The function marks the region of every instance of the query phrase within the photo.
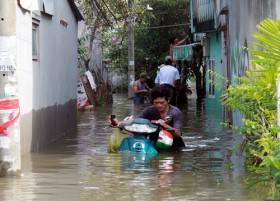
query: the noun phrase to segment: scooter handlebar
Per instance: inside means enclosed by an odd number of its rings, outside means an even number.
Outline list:
[[[157,120],[151,120],[151,123],[155,124],[159,124]]]

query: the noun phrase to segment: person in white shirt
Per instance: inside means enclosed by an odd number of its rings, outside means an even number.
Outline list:
[[[155,84],[158,85],[159,85],[160,82],[159,73],[160,68],[164,66],[166,64],[160,64],[162,65],[158,66],[158,69],[157,74],[155,80]]]
[[[176,93],[178,90],[180,78],[179,71],[173,66],[172,65],[172,57],[170,56],[166,56],[165,59],[165,65],[159,69],[159,84],[162,84],[167,86],[171,91],[171,95],[170,104],[172,105],[176,105],[176,97],[177,97]]]

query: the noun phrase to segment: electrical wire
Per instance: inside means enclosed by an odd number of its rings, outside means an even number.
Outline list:
[[[191,23],[185,23],[181,24],[169,25],[161,26],[147,27],[136,27],[133,29],[157,29],[161,28],[174,27],[179,26],[188,25]]]

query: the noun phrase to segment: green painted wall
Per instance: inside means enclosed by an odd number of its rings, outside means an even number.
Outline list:
[[[221,33],[219,32],[213,32],[211,33],[210,34],[210,58],[207,59],[206,78],[206,107],[211,110],[215,110],[222,111],[223,108],[220,99],[221,94],[222,96],[222,86],[223,82],[221,78],[222,74],[223,76],[222,69],[222,62],[221,64],[222,57],[221,59],[222,53],[222,44]],[[214,60],[214,89],[214,95],[209,95],[209,84],[213,83],[209,80],[209,62],[210,60]]]

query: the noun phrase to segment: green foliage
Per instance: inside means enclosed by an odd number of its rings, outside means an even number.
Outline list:
[[[78,67],[81,68],[84,64],[85,61],[89,59],[89,53],[88,49],[85,45],[87,40],[87,36],[85,36],[78,39]]]
[[[232,163],[226,163],[224,166],[224,168],[225,170],[230,171],[234,169],[234,164]]]
[[[105,60],[111,60],[116,73],[124,73],[124,67],[127,67],[127,30],[126,30],[129,20],[135,21],[132,19],[142,19],[148,12],[145,4],[128,4],[128,0],[75,0],[84,16],[86,25],[88,26],[89,34],[87,38],[91,39],[87,42],[91,44],[92,40],[100,33],[98,31],[102,30],[102,40],[104,51]],[[82,64],[85,60],[84,53],[85,48],[80,48],[78,53]],[[118,45],[112,45],[112,38],[114,37],[118,38],[120,42]],[[138,20],[136,24],[141,24],[142,22]],[[144,25],[145,21],[143,21]]]
[[[129,5],[127,0],[76,0],[86,19],[86,24],[91,27],[114,28],[117,26],[121,26],[126,23],[128,18],[140,18],[145,15],[146,10],[145,5],[139,4]]]
[[[280,18],[276,23],[275,21],[271,19],[266,19],[268,20],[264,20],[261,24],[257,25],[257,28],[261,31],[258,33],[254,33],[254,37],[260,41],[262,43],[252,43],[255,47],[255,49],[251,51],[256,57],[254,61],[261,64],[264,59],[267,62],[278,63],[279,65],[280,57]]]
[[[244,136],[241,148],[245,148],[248,158],[247,163],[251,170],[253,170],[262,174],[252,185],[261,182],[272,182],[272,187],[275,196],[279,192],[280,182],[280,152],[279,147],[280,143],[277,135],[280,131],[277,125],[277,80],[279,76],[280,44],[280,21],[276,22],[270,19],[266,19],[256,26],[260,31],[254,35],[258,42],[253,43],[254,48],[250,51],[254,57],[251,60],[252,66],[249,72],[238,80],[240,85],[230,86],[222,98],[224,105],[233,111],[241,112],[244,115],[242,127],[232,127]]]
[[[163,63],[165,57],[168,53],[169,49],[169,38],[176,36],[180,39],[184,37],[189,34],[188,26],[189,18],[189,1],[184,0],[170,1],[160,1],[150,0],[145,2],[145,4],[149,4],[154,10],[144,17],[146,24],[141,26],[137,25],[135,28],[135,62],[136,75],[139,75],[142,70],[150,73],[148,74],[154,78],[156,75],[157,67]]]
[[[116,73],[122,74],[127,73],[128,59],[128,44],[127,27],[129,19],[133,19],[135,46],[135,70],[136,78],[143,71],[149,72],[149,76],[153,79],[156,74],[157,68],[163,61],[169,50],[169,44],[168,39],[173,36],[177,36],[178,38],[182,38],[189,34],[188,32],[189,12],[189,0],[165,0],[161,1],[153,0],[134,0],[134,5],[129,5],[127,0],[100,0],[76,0],[86,19],[86,23],[89,27],[91,31],[91,38],[94,38],[96,33],[97,29],[102,27],[102,35],[103,57],[106,61],[111,61],[112,70]],[[153,9],[152,11],[145,9],[148,3]]]
[[[104,32],[103,35],[103,48],[104,46],[103,53],[103,57],[111,61],[112,69],[115,73],[117,73],[122,74],[127,72],[127,68],[123,68],[128,66],[128,62],[127,58],[128,52],[128,43],[126,33],[127,35],[126,30],[120,29],[115,29],[114,31],[108,32]],[[114,38],[117,40],[117,44],[112,44],[112,40]]]

